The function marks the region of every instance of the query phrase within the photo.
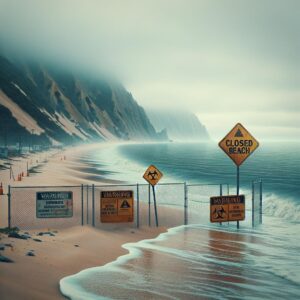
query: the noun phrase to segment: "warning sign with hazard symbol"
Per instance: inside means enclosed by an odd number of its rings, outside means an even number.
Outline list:
[[[234,127],[219,143],[219,147],[232,159],[237,166],[239,166],[256,150],[259,145],[258,141],[244,128],[242,124],[238,123]]]
[[[101,191],[100,204],[101,202],[100,208],[101,212],[100,213],[100,218],[102,223],[107,223],[130,222],[134,222],[134,202],[133,191]]]
[[[218,196],[210,198],[210,221],[213,222],[240,221],[245,219],[245,195],[231,195],[229,196]]]
[[[153,186],[155,186],[159,181],[162,177],[163,176],[162,172],[159,171],[154,165],[150,165],[147,169],[143,176],[144,179]]]

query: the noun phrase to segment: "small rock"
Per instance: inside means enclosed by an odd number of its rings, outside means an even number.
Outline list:
[[[35,238],[33,238],[33,241],[40,242],[42,242],[42,240]]]
[[[33,251],[29,251],[29,253],[28,251],[26,255],[28,256],[32,256],[30,257],[35,256],[35,253]]]
[[[11,263],[15,262],[9,258],[4,256],[0,254],[0,262]]]
[[[76,245],[73,246],[78,247],[80,246],[76,244]]]
[[[47,231],[49,232],[39,232],[38,235],[40,236],[47,235],[51,236],[55,236],[55,234],[51,232]]]
[[[4,251],[5,249],[5,245],[4,244],[0,244],[0,251]]]
[[[134,232],[136,231],[131,231],[132,234],[136,233]]]
[[[8,243],[6,243],[5,246],[8,247],[12,248],[14,246],[12,244]]]
[[[8,237],[20,239],[27,240],[28,238],[28,236],[20,234],[19,234],[16,232],[12,232],[8,234]]]

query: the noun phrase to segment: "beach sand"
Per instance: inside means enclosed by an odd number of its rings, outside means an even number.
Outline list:
[[[166,231],[166,227],[150,228],[145,226],[139,229],[132,228],[132,224],[122,224],[113,226],[106,226],[102,228],[96,228],[86,225],[55,230],[55,236],[44,235],[36,236],[39,232],[53,230],[53,228],[40,228],[28,231],[32,238],[25,240],[7,237],[7,235],[1,234],[0,244],[11,244],[13,247],[5,247],[5,251],[0,251],[1,254],[13,260],[15,263],[0,263],[0,298],[9,300],[18,299],[64,299],[59,290],[59,280],[64,277],[80,271],[86,268],[103,265],[126,253],[126,250],[122,249],[122,244],[155,237],[160,233]],[[9,170],[1,170],[0,175],[6,194],[8,184],[15,186],[69,185],[109,183],[113,181],[101,180],[97,177],[91,181],[91,175],[85,172],[85,164],[80,161],[80,155],[85,151],[90,150],[95,147],[99,148],[99,144],[73,148],[62,151],[53,151],[42,154],[36,154],[23,158],[16,158],[12,161],[12,167],[15,173],[25,172],[27,160],[31,167],[38,166],[39,173],[31,174],[20,181],[13,181],[10,177]],[[5,203],[6,196],[1,196],[1,227],[6,227],[7,223]],[[146,217],[146,205],[141,205],[141,215]],[[31,249],[36,255],[32,257],[26,255]],[[33,241],[33,238],[39,238],[42,242]],[[163,217],[164,211],[160,216]]]
[[[65,298],[59,293],[59,280],[64,277],[75,273],[90,267],[100,266],[114,260],[119,256],[128,252],[121,248],[122,244],[129,242],[135,242],[144,239],[156,237],[160,232],[165,231],[165,228],[152,228],[130,229],[128,228],[112,230],[101,230],[93,228],[89,226],[78,226],[58,231],[54,236],[45,235],[41,237],[33,235],[39,231],[30,231],[33,237],[42,240],[42,242],[36,242],[31,239],[27,240],[22,240],[4,237],[3,234],[0,243],[11,243],[13,248],[8,247],[1,253],[15,261],[12,263],[1,263],[0,272],[0,294],[2,300],[23,299],[21,300],[50,299],[61,299]],[[33,250],[36,256],[32,257],[25,255],[29,250]]]

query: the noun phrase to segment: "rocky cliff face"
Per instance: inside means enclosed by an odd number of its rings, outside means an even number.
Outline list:
[[[165,110],[151,109],[147,109],[147,114],[151,122],[157,131],[162,131],[160,130],[166,129],[169,139],[173,140],[182,141],[205,141],[209,140],[209,135],[205,127],[199,120],[196,115],[187,111]]]
[[[0,134],[0,144],[9,138],[11,143],[21,141],[25,142],[34,137],[41,143],[69,143],[77,141],[94,141],[119,139],[126,140],[157,139],[157,134],[143,108],[139,106],[130,93],[118,82],[98,79],[72,74],[60,69],[48,67],[33,63],[13,63],[0,55],[0,119],[1,123]]]

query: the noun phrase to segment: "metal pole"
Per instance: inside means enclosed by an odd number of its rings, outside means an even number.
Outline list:
[[[89,185],[85,186],[87,187],[86,198],[87,196],[87,206],[86,204],[87,212],[87,216],[86,217],[87,221],[86,221],[88,225],[89,223]]]
[[[83,193],[84,187],[82,183],[81,188],[81,223],[83,227],[84,224],[84,195]]]
[[[184,184],[184,225],[187,225],[188,223],[188,200],[187,185],[185,181]]]
[[[156,227],[158,227],[158,219],[157,210],[156,199],[155,190],[155,186],[152,186],[153,197],[154,203],[155,217],[156,223]]]
[[[148,186],[148,224],[150,228],[151,225],[151,200],[150,187],[150,183]]]
[[[138,229],[139,227],[139,185],[137,182],[137,222],[136,225]]]
[[[9,184],[8,187],[8,228],[11,229],[11,188]]]
[[[254,205],[254,181],[252,181],[252,227],[254,227],[254,212],[255,214]]]
[[[93,183],[92,188],[92,226],[95,227],[95,187]]]
[[[262,180],[260,180],[260,224],[262,224],[262,187],[263,189],[262,184]]]
[[[239,166],[237,166],[237,195],[239,195],[240,180],[240,177]],[[239,221],[237,221],[237,229],[239,229]]]
[[[220,184],[220,196],[222,196],[222,184]],[[219,225],[222,226],[222,222],[219,222]]]

